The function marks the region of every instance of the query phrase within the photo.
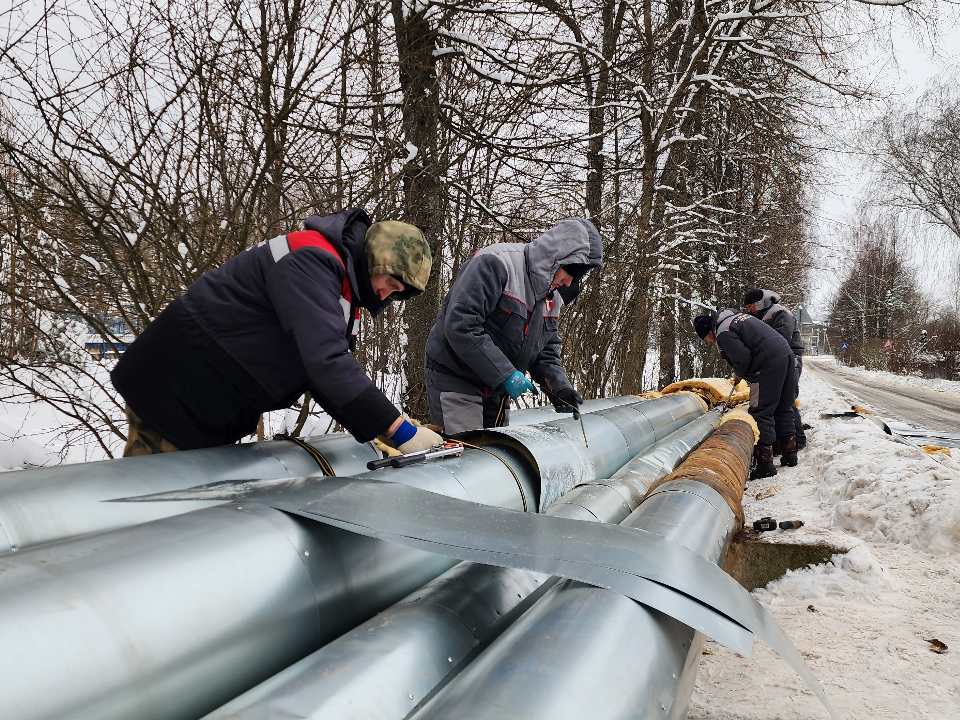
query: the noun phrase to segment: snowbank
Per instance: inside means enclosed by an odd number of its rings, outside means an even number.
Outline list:
[[[804,657],[843,720],[956,720],[960,715],[960,553],[956,552],[960,529],[959,472],[941,466],[918,450],[898,443],[867,419],[820,418],[820,410],[848,410],[848,405],[823,382],[805,373],[801,380],[801,408],[805,422],[814,426],[797,468],[781,469],[776,477],[750,483],[743,503],[748,523],[768,514],[779,519],[802,519],[808,524],[797,531],[776,531],[770,535],[827,542],[852,549],[825,564],[790,572],[752,594],[772,613]],[[829,717],[797,675],[765,645],[758,642],[749,661],[711,641],[706,645],[688,716],[689,720],[806,720]],[[931,651],[933,638],[949,647],[945,655]]]
[[[865,540],[899,542],[932,552],[956,552],[960,547],[960,473],[935,462],[920,450],[897,442],[869,420],[836,418],[831,420],[821,419],[810,434],[811,448],[805,460],[819,480],[817,497],[833,508],[835,525]]]
[[[46,450],[38,444],[27,438],[20,436],[19,432],[7,425],[0,423],[0,471],[4,471],[42,466],[55,463],[59,459],[57,455]]]

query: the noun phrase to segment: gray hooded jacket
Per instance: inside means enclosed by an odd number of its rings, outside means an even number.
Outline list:
[[[599,233],[588,220],[566,219],[529,244],[514,243],[493,245],[479,251],[463,265],[439,312],[426,346],[426,367],[472,382],[480,393],[496,390],[516,370],[530,372],[534,380],[541,384],[548,380],[553,393],[570,385],[560,360],[559,312],[563,302],[558,292],[550,290],[556,272],[561,266],[573,264],[602,267],[602,248]]]
[[[800,333],[795,318],[792,313],[783,306],[779,304],[780,298],[778,293],[764,289],[762,299],[756,303],[757,315],[765,323],[782,335],[788,342],[795,355],[802,356],[804,349]]]

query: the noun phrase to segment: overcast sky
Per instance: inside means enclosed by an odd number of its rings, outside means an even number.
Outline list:
[[[890,100],[868,103],[857,111],[837,115],[835,126],[836,137],[830,139],[836,150],[824,152],[820,158],[822,170],[818,185],[820,199],[817,209],[817,230],[821,242],[827,247],[820,257],[824,267],[815,276],[810,308],[817,319],[824,313],[826,303],[840,276],[840,237],[860,202],[868,198],[873,180],[865,160],[854,153],[843,153],[844,139],[852,139],[871,118],[875,117],[891,104],[916,100],[923,92],[931,79],[951,68],[960,69],[960,26],[952,25],[945,18],[934,38],[895,28],[892,33],[893,59],[887,50],[864,44],[862,73],[867,77],[875,77],[877,85]],[[944,282],[942,267],[945,262],[953,265],[960,254],[960,248],[953,249],[952,257],[946,256],[951,250],[920,241],[915,248],[914,261],[920,270],[923,284]]]

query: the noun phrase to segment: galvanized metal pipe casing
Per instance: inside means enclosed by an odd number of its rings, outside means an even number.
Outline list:
[[[442,680],[468,661],[492,639],[487,636],[509,622],[541,594],[537,591],[553,579],[541,574],[462,562],[404,600],[205,717],[204,720],[271,720],[278,717],[321,718],[328,720],[403,718],[431,693]]]
[[[425,553],[414,553],[317,525],[262,506],[222,505],[125,529],[32,549],[0,559],[3,611],[0,615],[0,717],[22,720],[76,718],[161,720],[196,718],[291,663],[350,627],[353,620],[377,611],[377,603],[389,602],[404,594],[410,581],[425,580],[451,563]],[[355,563],[366,572],[346,568],[345,562]]]
[[[0,716],[27,720],[70,717],[183,719],[200,717],[397,601],[453,565],[457,561],[361,536],[254,504],[231,503],[0,557],[0,591],[5,609],[0,615],[0,641],[7,652],[0,664]],[[462,457],[398,470],[367,473],[468,500],[502,502],[505,507],[522,510],[521,486],[532,490],[535,480],[523,462],[513,469],[489,453],[473,450]],[[56,607],[66,608],[53,626],[48,616]]]
[[[561,581],[417,714],[416,720],[439,718],[497,718],[505,716],[559,720],[587,717],[608,719],[679,720],[685,717],[704,637],[681,622],[614,592],[571,581]],[[719,493],[697,482],[679,481],[667,485],[643,502],[622,524],[656,531],[717,563],[723,557],[737,517]]]
[[[510,426],[517,426],[548,422],[563,417],[563,413],[559,415],[551,404],[545,406],[510,410]],[[638,402],[639,398],[632,396],[622,396],[610,398],[601,398],[586,400],[579,408],[581,413],[591,413],[606,409]]]
[[[513,447],[530,458],[535,465],[541,480],[537,507],[541,510],[555,502],[575,486],[596,478],[610,476],[642,450],[657,441],[666,437],[704,412],[704,403],[690,394],[678,394],[608,409],[582,416],[583,425],[569,417],[533,426],[494,428],[461,434],[467,440],[492,447]],[[584,443],[583,432],[585,430],[589,447]]]
[[[336,530],[318,523],[305,530],[315,547],[301,552],[285,532],[285,542],[261,542],[263,558],[252,570],[242,562],[223,562],[238,546],[236,524],[251,538],[257,534],[237,506],[226,505],[0,557],[0,595],[15,597],[20,613],[0,615],[0,637],[15,659],[0,675],[0,696],[16,711],[10,715],[27,720],[46,717],[197,717],[411,591],[450,566],[453,561]],[[502,501],[505,506],[522,509],[521,487],[532,492],[536,482],[518,453],[509,469],[501,459],[476,451],[459,458],[392,471],[390,479],[465,499]],[[229,590],[230,603],[263,609],[260,597],[285,606],[289,596],[303,597],[307,586],[290,581],[291,572],[270,575],[260,566],[295,567],[297,562],[306,567],[317,612],[315,621],[281,613],[281,623],[296,626],[297,633],[284,633],[267,623],[274,647],[265,653],[258,648],[259,626],[249,629],[257,617],[197,603],[198,596],[220,597],[207,584],[209,577]],[[27,611],[52,596],[62,605],[76,606],[75,622],[60,625],[51,633],[43,615]],[[42,665],[45,686],[59,688],[55,696],[41,698],[34,674]],[[193,627],[199,621],[210,630],[176,638],[175,627]],[[154,653],[159,615],[170,642]],[[303,563],[308,553],[322,559],[325,570],[316,573]],[[266,508],[263,517],[290,518]],[[230,668],[242,656],[236,673]],[[182,665],[191,671],[170,670]],[[209,621],[211,614],[223,621]]]
[[[90,533],[133,525],[216,505],[220,501],[183,501],[163,503],[104,503],[113,499],[184,489],[200,485],[229,480],[313,476],[323,474],[314,459],[300,447],[289,441],[263,442],[149,456],[11,472],[0,475],[0,554]],[[337,433],[304,438],[306,442],[321,452],[338,476],[350,476],[366,472],[366,463],[379,456],[369,445],[357,442],[347,433]],[[637,402],[635,397],[588,401],[589,412]],[[534,420],[541,415],[552,420],[561,417],[551,410],[528,410]],[[530,489],[530,498],[537,496],[536,487]]]
[[[338,720],[361,717],[371,720],[398,720],[405,717],[469,662],[558,579],[536,573],[492,567],[467,562],[461,563],[399,603],[207,716],[204,720],[265,720],[278,717],[320,718]],[[545,510],[545,514],[590,521],[621,522],[641,501],[617,480],[596,480],[577,487]],[[665,475],[713,430],[719,418],[715,412],[709,422],[695,421],[692,432],[682,428],[641,453],[630,464],[647,456],[676,459],[656,464],[661,473],[649,482]]]
[[[225,480],[309,476],[322,474],[318,465],[303,449],[288,441],[270,441],[206,449],[11,472],[0,475],[0,553],[145,522],[219,504],[208,501],[153,503],[106,503],[112,499],[182,489]],[[350,435],[341,433],[307,438],[308,442],[321,452],[338,474],[353,475],[366,471],[366,462],[378,456],[373,449],[357,442]]]

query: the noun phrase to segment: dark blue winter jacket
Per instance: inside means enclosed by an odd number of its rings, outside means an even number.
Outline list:
[[[295,249],[275,261],[270,243],[261,243],[202,276],[152,322],[121,357],[111,375],[115,387],[143,422],[182,450],[232,443],[255,431],[261,412],[288,407],[308,389],[320,405],[360,441],[368,441],[384,431],[400,413],[374,384],[350,353],[359,306],[377,314],[385,304],[373,294],[366,268],[364,238],[371,221],[362,210],[350,209],[326,216],[311,216],[304,228],[319,232],[337,253],[309,245]],[[341,301],[345,276],[349,283],[352,307],[345,310]]]
[[[793,352],[787,341],[775,330],[751,315],[731,309],[722,309],[714,319],[713,330],[716,342],[722,357],[732,366],[734,373],[750,382],[754,382],[758,374],[771,363],[784,357],[793,357]]]

